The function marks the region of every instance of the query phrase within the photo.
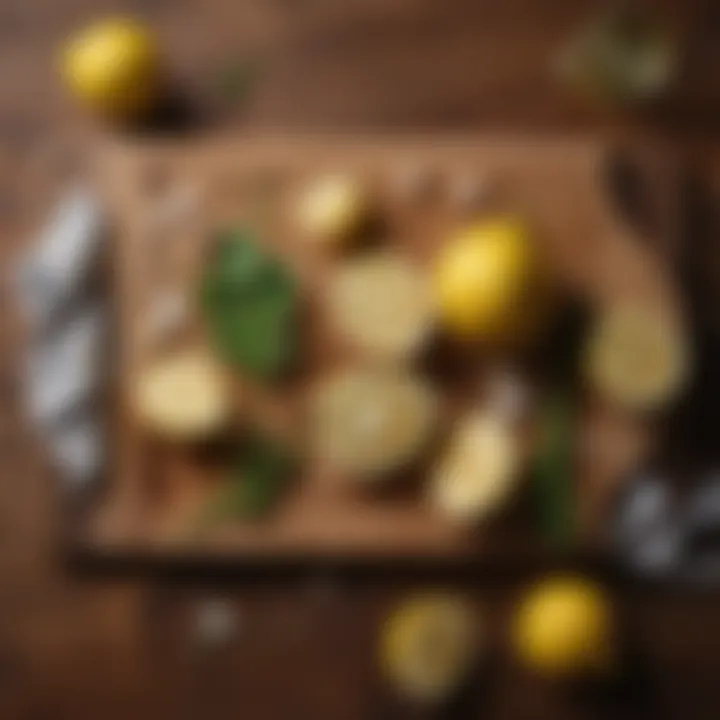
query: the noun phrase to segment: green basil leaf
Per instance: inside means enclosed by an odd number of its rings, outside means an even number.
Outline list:
[[[297,290],[295,281],[288,267],[268,253],[247,232],[237,231],[223,234],[219,239],[217,251],[205,270],[201,286],[201,306],[211,345],[222,358],[254,376],[269,378],[280,373],[292,360],[296,347],[295,343]]]
[[[263,518],[274,509],[286,490],[288,482],[296,468],[296,460],[287,448],[274,440],[256,434],[249,436],[241,443],[231,470],[230,476],[202,509],[199,521],[200,528],[228,520],[250,520]]]

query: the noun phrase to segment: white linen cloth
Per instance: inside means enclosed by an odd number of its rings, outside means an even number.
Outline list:
[[[87,188],[77,187],[70,191],[55,210],[53,217],[36,244],[22,261],[17,274],[17,290],[19,306],[28,326],[29,341],[25,369],[26,410],[46,441],[52,459],[65,483],[71,487],[86,486],[102,468],[104,453],[102,392],[106,384],[108,362],[103,357],[107,337],[108,307],[101,275],[101,255],[106,235],[105,220],[101,205]]]

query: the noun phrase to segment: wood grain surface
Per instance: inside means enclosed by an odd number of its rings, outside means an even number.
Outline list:
[[[513,127],[540,129],[632,128],[636,132],[663,131],[682,151],[688,149],[708,174],[717,158],[715,135],[720,112],[718,73],[720,22],[716,2],[708,1],[646,3],[660,8],[687,40],[686,64],[679,90],[658,107],[634,117],[590,109],[558,88],[547,71],[549,54],[571,26],[597,1],[438,0],[270,0],[260,3],[206,0],[3,0],[0,4],[0,218],[4,271],[31,240],[57,197],[88,125],[64,97],[57,79],[57,52],[64,36],[77,25],[107,13],[138,12],[158,27],[178,86],[187,91],[195,132],[212,132],[219,125],[237,128],[470,130]],[[43,457],[41,445],[21,418],[21,331],[8,308],[9,286],[3,281],[0,346],[1,402],[0,563],[0,715],[4,718],[181,718],[216,717],[344,719],[424,716],[390,701],[377,676],[374,642],[381,617],[406,591],[444,582],[464,588],[489,610],[489,624],[501,635],[516,595],[531,578],[510,573],[487,578],[407,577],[392,574],[352,581],[331,572],[262,582],[256,573],[241,578],[155,576],[137,580],[109,580],[68,568],[58,542],[66,503]],[[617,698],[615,706],[565,697],[535,683],[500,658],[498,676],[459,717],[534,718],[715,718],[720,708],[716,687],[720,664],[720,621],[716,594],[621,585],[614,593],[644,659],[647,692],[641,699]],[[192,628],[199,602],[223,597],[238,611],[239,635],[227,648],[200,653]],[[220,66],[240,57],[262,59],[262,74],[249,101],[232,107],[208,90]]]

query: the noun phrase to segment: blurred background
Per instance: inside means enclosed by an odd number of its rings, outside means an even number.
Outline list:
[[[34,432],[22,418],[22,329],[9,309],[10,288],[4,284],[0,332],[0,718],[306,718],[336,720],[419,717],[576,718],[590,717],[713,718],[719,713],[720,619],[715,588],[633,582],[594,564],[574,563],[572,569],[604,578],[638,660],[632,682],[601,692],[576,693],[539,681],[507,660],[480,675],[458,707],[426,709],[396,700],[384,681],[378,663],[378,639],[384,617],[404,597],[426,587],[454,587],[479,607],[489,639],[502,634],[524,589],[550,566],[500,567],[489,573],[385,569],[374,573],[352,573],[331,565],[267,574],[261,572],[150,571],[146,568],[75,567],[63,552],[67,505]],[[69,98],[60,78],[61,52],[69,35],[92,21],[117,14],[137,16],[151,26],[166,59],[176,97],[157,131],[201,135],[262,129],[311,132],[468,132],[492,130],[573,134],[606,130],[621,138],[658,138],[712,190],[720,170],[715,131],[720,115],[720,5],[710,0],[640,3],[646,18],[672,37],[668,74],[639,87],[616,77],[598,90],[597,77],[565,52],[587,24],[607,10],[607,3],[575,0],[195,0],[0,0],[0,261],[6,271],[42,228],[91,134],[131,132],[125,128],[99,129]]]

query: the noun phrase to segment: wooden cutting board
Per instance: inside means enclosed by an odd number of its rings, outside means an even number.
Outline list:
[[[620,222],[600,184],[600,169],[608,146],[602,138],[540,139],[501,137],[443,138],[321,137],[173,141],[110,146],[102,151],[99,179],[113,216],[113,240],[109,266],[116,313],[116,340],[112,352],[117,380],[111,427],[112,461],[101,498],[78,529],[83,543],[97,551],[177,558],[302,559],[521,558],[543,553],[527,488],[520,487],[516,503],[498,518],[473,530],[455,527],[427,506],[422,489],[430,465],[378,493],[327,480],[312,464],[305,468],[276,513],[266,521],[229,524],[199,533],[193,520],[221,474],[212,452],[167,446],[147,435],[128,410],[128,389],[142,367],[163,349],[148,330],[149,309],[163,290],[178,289],[195,299],[199,275],[215,230],[250,223],[259,228],[262,239],[292,264],[308,299],[310,319],[304,337],[309,360],[297,377],[277,387],[258,389],[237,377],[237,406],[246,419],[292,435],[302,433],[303,394],[311,381],[354,357],[327,329],[322,320],[322,289],[335,260],[302,242],[292,224],[292,203],[309,180],[329,171],[355,173],[377,193],[387,221],[382,240],[427,265],[456,226],[487,213],[509,211],[526,217],[539,244],[563,282],[596,303],[628,294],[673,301],[660,259]],[[602,542],[605,505],[612,493],[613,473],[596,458],[578,462],[576,483],[582,520],[578,547],[597,548]],[[442,424],[447,430],[456,411],[479,397],[488,368],[499,360],[481,352],[464,350],[459,361],[434,378],[449,407]],[[651,429],[603,410],[590,412],[583,426],[601,425],[630,442],[644,442]],[[480,210],[458,201],[468,183],[480,183],[487,189]],[[194,342],[202,335],[197,317],[178,343]],[[413,196],[406,187],[419,172],[427,186]]]

